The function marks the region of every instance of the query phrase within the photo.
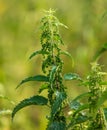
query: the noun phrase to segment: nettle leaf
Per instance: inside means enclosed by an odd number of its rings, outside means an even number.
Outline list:
[[[21,85],[27,82],[32,81],[36,81],[45,82],[49,82],[49,78],[43,75],[37,75],[35,76],[26,78],[20,82],[20,84],[15,88],[17,88]]]
[[[71,103],[74,103],[81,99],[85,97],[88,97],[92,95],[90,92],[86,92],[86,93],[81,94],[72,100]]]
[[[62,122],[55,121],[51,123],[49,127],[48,125],[48,130],[66,130],[66,124]]]
[[[43,84],[39,90],[39,92],[40,94],[43,90],[48,89],[48,84]]]
[[[82,80],[78,74],[74,73],[67,73],[69,74],[65,74],[64,77],[65,80],[78,80],[82,81]]]
[[[52,109],[52,114],[51,112],[52,116],[56,114],[60,107],[62,103],[66,98],[66,96],[67,98],[66,93],[62,92],[58,92],[57,90],[56,94],[56,98],[53,104]]]
[[[54,75],[56,71],[57,67],[58,66],[53,66],[50,73],[49,80],[51,82],[53,82],[54,79]]]
[[[71,58],[72,59],[74,58],[72,56],[69,52],[65,51],[61,51],[60,53],[65,55]]]
[[[107,102],[107,91],[104,91],[101,96],[98,100],[97,105],[97,110],[106,100]]]
[[[69,106],[71,107],[69,108],[76,110],[74,114],[75,115],[79,112],[85,109],[88,109],[89,108],[89,104],[82,105],[78,100],[82,99],[83,98],[84,98],[91,96],[91,93],[87,92],[85,93],[84,93],[78,96],[70,102]],[[87,98],[87,99],[88,99],[89,98]]]
[[[67,30],[68,28],[68,27],[62,23],[60,22],[59,21],[59,25],[65,27]]]
[[[29,58],[30,59],[31,59],[35,56],[39,54],[47,54],[47,52],[42,51],[44,50],[38,50],[40,51],[36,51],[31,54]]]
[[[74,66],[74,61],[72,56],[69,52],[65,51],[61,51],[60,53],[69,57],[70,57],[70,58],[72,61],[72,66]]]
[[[22,100],[19,104],[15,105],[17,106],[13,109],[12,116],[13,119],[15,115],[20,109],[21,109],[30,105],[47,105],[48,101],[48,99],[42,96],[37,96],[39,95],[35,96]]]
[[[104,53],[106,50],[107,52],[107,43],[103,44],[103,45],[99,51],[98,51],[94,57],[94,60],[100,59],[99,58],[103,52]]]

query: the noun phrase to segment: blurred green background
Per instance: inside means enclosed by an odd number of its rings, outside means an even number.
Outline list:
[[[56,10],[56,15],[61,22],[68,26],[69,29],[65,29],[61,28],[60,32],[63,38],[65,44],[62,49],[66,50],[73,55],[75,64],[72,68],[72,63],[69,58],[64,56],[63,59],[65,63],[64,66],[63,73],[74,72],[79,73],[83,78],[89,73],[90,69],[90,64],[96,51],[101,47],[103,43],[107,42],[107,0],[0,0],[0,95],[4,95],[17,104],[21,99],[26,98],[38,93],[39,83],[28,83],[23,86],[17,90],[14,89],[20,81],[26,77],[37,74],[41,73],[41,67],[40,69],[41,61],[41,57],[38,56],[30,61],[28,59],[29,55],[34,51],[40,49],[40,42],[39,40],[40,36],[39,23],[44,14],[43,13],[43,9],[47,10],[51,8]],[[46,117],[49,113],[47,108],[31,106],[24,109],[17,113],[17,114],[12,124],[10,116],[0,116],[0,129],[3,130],[45,130],[47,122]],[[86,90],[86,88],[80,87],[74,82],[64,82],[68,89],[69,98],[75,97],[77,94],[81,93]],[[0,111],[3,109],[13,109],[13,105],[6,100],[0,99]],[[107,62],[106,58],[107,54],[105,52],[100,60],[100,64],[106,65],[102,68],[106,71]],[[45,92],[42,94],[45,95]]]

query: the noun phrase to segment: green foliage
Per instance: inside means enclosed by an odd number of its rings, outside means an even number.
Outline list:
[[[42,67],[42,73],[43,71],[44,75],[38,75],[31,77],[26,78],[20,82],[20,83],[17,87],[17,88],[21,85],[27,82],[31,81],[35,81],[44,82],[44,84],[42,84],[39,90],[39,94],[40,93],[46,89],[48,92],[47,98],[37,95],[27,99],[22,100],[13,110],[12,115],[12,119],[18,111],[23,108],[30,105],[47,105],[50,109],[50,114],[48,123],[47,128],[47,130],[53,129],[60,130],[60,129],[65,130],[66,128],[66,117],[64,116],[63,109],[66,104],[66,99],[67,97],[64,85],[63,84],[62,70],[63,62],[60,56],[62,54],[69,55],[67,56],[71,57],[69,53],[65,52],[64,52],[60,49],[59,45],[64,44],[61,37],[59,33],[59,26],[62,26],[66,28],[68,27],[61,23],[60,23],[58,19],[53,15],[54,11],[50,9],[49,11],[45,11],[45,13],[46,15],[42,18],[41,23],[41,31],[42,29],[40,40],[41,46],[41,50],[39,51],[35,51],[34,54],[33,52],[29,58],[30,59],[39,54],[41,54],[43,58]],[[48,105],[47,103],[48,101]]]
[[[39,95],[35,96],[34,96],[27,99],[25,99],[18,104],[17,105],[14,109],[12,113],[12,118],[15,116],[16,112],[17,112],[21,109],[27,106],[32,105],[47,105],[48,101],[45,97],[41,96],[37,96]]]
[[[73,108],[74,110],[74,111],[71,118],[71,123],[70,121],[69,127],[71,127],[73,129],[74,126],[76,130],[77,130],[76,126],[81,127],[77,125],[80,123],[81,124],[83,125],[83,129],[90,130],[106,130],[107,126],[107,122],[106,122],[104,113],[103,108],[103,104],[107,99],[107,92],[106,88],[103,83],[105,83],[103,80],[103,76],[107,73],[103,72],[101,72],[101,66],[95,62],[91,64],[92,66],[90,74],[87,77],[86,81],[82,80],[83,83],[80,85],[84,85],[88,87],[88,92],[82,94],[78,96],[70,102],[71,111]],[[77,120],[78,115],[79,115],[82,114],[81,116],[84,120],[79,122]],[[82,99],[87,99],[87,101],[83,102],[84,100]],[[84,119],[84,115],[86,118]],[[83,114],[81,113],[85,113]],[[103,87],[102,85],[103,84]]]
[[[56,12],[50,9],[49,11],[45,11],[45,15],[41,20],[41,38],[40,36],[41,49],[38,51],[33,52],[29,58],[30,59],[31,59],[36,56],[36,55],[41,54],[43,58],[41,67],[44,74],[45,75],[38,75],[31,77],[26,78],[19,83],[18,87],[23,84],[30,81],[36,81],[43,82],[39,90],[39,94],[45,90],[47,90],[47,97],[41,96],[40,95],[34,96],[30,98],[22,100],[13,110],[12,114],[12,118],[14,118],[15,114],[21,109],[27,106],[32,105],[45,105],[49,107],[50,109],[50,114],[47,119],[48,119],[47,130],[93,130],[98,130],[98,128],[102,130],[106,130],[107,126],[107,123],[105,118],[105,114],[103,110],[103,103],[106,101],[107,97],[107,91],[104,85],[106,85],[107,84],[103,79],[103,78],[106,74],[107,73],[101,71],[101,66],[96,62],[100,55],[107,50],[107,44],[104,44],[100,51],[95,55],[95,62],[91,63],[92,66],[89,74],[86,78],[86,80],[83,80],[78,74],[74,73],[69,73],[65,74],[63,79],[62,75],[63,63],[64,63],[61,57],[61,53],[68,56],[73,60],[72,56],[67,52],[66,51],[62,51],[60,45],[64,45],[61,35],[59,33],[59,26],[62,26],[66,28],[68,27],[61,23],[60,23],[58,19],[53,15]],[[81,94],[76,97],[69,102],[68,103],[68,98],[69,96],[67,95],[66,88],[63,83],[63,80],[73,80],[80,81],[80,85],[84,86],[88,88],[87,92]],[[67,106],[69,107],[71,114],[67,116],[65,115],[64,110]]]
[[[79,100],[85,97],[88,97],[92,95],[90,92],[86,92],[86,93],[81,94],[77,96],[77,97],[72,100],[73,101],[69,103],[71,104],[78,101]]]
[[[53,117],[59,110],[60,112],[62,102],[66,99],[66,93],[62,92],[58,92],[57,90],[56,94],[56,98],[54,102],[53,102],[51,116]]]
[[[62,22],[69,26],[69,30],[61,29],[62,38],[63,38],[66,44],[66,45],[62,47],[64,51],[65,48],[71,53],[74,58],[76,66],[72,71],[81,74],[81,76],[86,75],[89,70],[89,63],[92,59],[95,51],[102,46],[105,41],[106,43],[107,37],[106,35],[107,31],[106,29],[107,25],[107,10],[105,6],[107,5],[107,0],[82,0],[84,1],[76,0],[72,0],[68,2],[67,0],[53,0],[55,1],[45,0],[42,1],[38,0],[22,0],[24,1],[18,0],[0,0],[0,40],[0,83],[4,85],[5,90],[5,94],[15,101],[21,100],[21,96],[29,95],[34,92],[34,88],[35,86],[35,92],[38,91],[39,87],[38,83],[34,82],[35,84],[33,88],[25,88],[28,89],[20,93],[20,94],[14,91],[14,87],[15,87],[20,78],[25,76],[25,78],[31,75],[30,72],[32,73],[31,69],[34,70],[34,75],[38,74],[40,68],[40,64],[38,58],[39,57],[35,57],[34,61],[29,64],[25,64],[26,56],[32,51],[36,50],[40,47],[38,43],[39,39],[38,22],[42,14],[41,11],[44,7],[47,9],[51,7],[57,9],[57,17],[59,17]],[[40,117],[40,122],[39,126],[34,124],[38,121],[38,116],[35,114],[33,122],[31,124],[31,118],[25,118],[30,116],[31,117],[34,110],[31,111],[23,115],[21,119],[19,118],[15,120],[14,124],[12,124],[12,128],[8,121],[8,117],[0,119],[0,129],[2,130],[6,129],[11,130],[18,130],[22,129],[29,130],[36,129],[41,130],[45,129],[46,122],[47,121]],[[86,90],[86,87],[77,87],[76,89],[75,81],[73,82],[69,81],[68,83],[64,81],[66,87],[67,85],[69,90],[68,90],[70,98],[77,95]],[[66,73],[72,70],[71,67],[71,61],[69,64],[68,57],[64,57],[64,64],[65,62],[64,72]],[[1,109],[10,107],[8,101],[0,99],[0,107]],[[106,59],[106,51],[103,58],[98,62],[105,65],[103,69],[107,70],[106,69],[107,60]],[[44,108],[43,112],[39,113],[40,110],[41,109],[37,109],[37,113],[41,116],[46,113]],[[47,94],[47,89],[40,94]],[[1,94],[4,94],[1,89],[0,87]],[[42,86],[40,84],[40,89]]]
[[[50,72],[49,81],[52,82],[53,82],[55,74],[57,70],[57,67],[56,66],[52,66],[52,70]]]
[[[66,124],[65,124],[62,122],[61,122],[56,121],[52,123],[47,130],[66,130]]]
[[[69,74],[65,74],[64,77],[65,80],[80,80],[81,82],[81,79],[78,74],[74,73],[67,73]]]
[[[34,81],[47,82],[49,81],[49,78],[43,75],[37,75],[35,76],[26,78],[20,82],[20,83],[17,87],[17,88],[21,85],[25,83],[30,81]]]
[[[31,59],[35,56],[39,54],[46,54],[48,53],[41,51],[43,50],[41,50],[33,52],[29,58],[30,59]]]
[[[61,51],[61,54],[68,56],[72,61],[72,66],[74,66],[74,60],[72,56],[69,52],[65,51]]]

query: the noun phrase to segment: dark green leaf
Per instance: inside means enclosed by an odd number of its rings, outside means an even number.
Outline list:
[[[54,121],[56,122],[52,122],[48,127],[47,130],[66,130],[66,124],[62,122],[60,122]]]
[[[103,44],[102,48],[95,54],[94,59],[95,60],[99,59],[99,58],[103,52],[104,53],[106,50],[107,52],[107,43],[106,43],[104,44]]]
[[[64,77],[65,80],[80,80],[81,82],[81,79],[78,74],[74,73],[67,73],[69,74],[65,74]]]
[[[52,109],[52,116],[56,114],[60,107],[62,103],[66,98],[66,94],[63,92],[58,92],[57,90],[56,95],[56,99],[53,104]]]
[[[44,82],[48,82],[49,80],[49,78],[43,75],[37,75],[35,76],[26,78],[20,82],[20,83],[17,87],[17,88],[24,83],[31,81],[37,81]]]
[[[47,105],[48,100],[44,97],[42,96],[37,96],[39,95],[35,96],[34,96],[27,99],[25,99],[18,104],[16,106],[13,110],[12,114],[12,118],[15,116],[16,112],[17,112],[21,109],[30,105]]]
[[[30,59],[31,59],[35,56],[39,54],[47,54],[47,52],[42,52],[44,51],[41,50],[33,52],[29,58]]]

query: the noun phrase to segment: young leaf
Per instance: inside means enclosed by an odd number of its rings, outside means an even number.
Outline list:
[[[17,112],[21,109],[30,105],[47,105],[48,101],[45,97],[41,96],[37,96],[39,95],[35,96],[34,96],[27,99],[22,100],[19,104],[18,103],[14,109],[13,108],[12,115],[12,119],[13,119],[16,113]]]
[[[65,51],[61,51],[61,54],[63,54],[71,58],[72,62],[72,66],[74,66],[74,61],[72,56],[69,52]]]
[[[72,60],[73,58],[69,52],[65,51],[61,51],[60,53],[70,57]]]
[[[43,52],[42,50],[38,50],[40,51],[36,51],[31,54],[29,58],[30,59],[31,59],[35,56],[39,54],[47,54],[47,52]]]
[[[52,110],[52,114],[51,112],[52,116],[56,114],[62,103],[66,98],[67,97],[65,93],[63,92],[56,92],[56,99],[53,104]]]
[[[107,43],[103,44],[102,48],[98,51],[94,57],[94,60],[100,59],[99,58],[103,52],[104,53],[106,50],[107,52]]]
[[[66,130],[66,124],[62,122],[55,121],[53,122],[49,125],[47,130]]]
[[[40,93],[45,89],[48,89],[48,84],[43,84],[39,90],[39,94]]]
[[[80,80],[81,81],[82,80],[79,76],[78,74],[74,73],[67,73],[69,74],[65,74],[64,77],[65,80]]]
[[[37,75],[35,76],[26,78],[20,82],[20,84],[15,88],[17,88],[24,83],[31,81],[37,81],[44,82],[48,82],[49,80],[49,78],[43,75]]]

